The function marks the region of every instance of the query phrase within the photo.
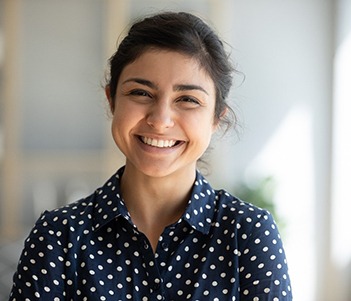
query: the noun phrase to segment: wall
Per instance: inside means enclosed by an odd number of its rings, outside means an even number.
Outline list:
[[[235,183],[243,179],[253,182],[265,176],[274,176],[277,182],[276,201],[280,213],[287,223],[284,235],[296,300],[335,300],[325,298],[327,289],[324,282],[329,267],[320,263],[328,261],[330,250],[330,180],[332,69],[334,30],[333,1],[233,1],[225,12],[231,12],[231,18],[226,20],[227,28],[226,33],[234,47],[233,56],[237,63],[239,70],[245,74],[245,81],[241,84],[239,76],[233,98],[241,121],[240,138],[228,137],[223,140],[215,141],[211,156],[213,163],[212,174],[208,177],[218,186],[224,186],[235,193]]]
[[[331,231],[332,235],[330,261],[328,275],[325,282],[330,288],[328,296],[334,300],[351,300],[351,241],[348,236],[351,231],[351,227],[349,221],[349,213],[351,209],[351,189],[350,185],[351,171],[351,160],[350,156],[351,150],[351,122],[350,118],[351,108],[351,88],[349,83],[351,76],[351,1],[339,0],[336,6],[336,27],[335,46],[334,69],[333,126],[333,145],[332,194],[332,205],[330,209],[332,214]]]

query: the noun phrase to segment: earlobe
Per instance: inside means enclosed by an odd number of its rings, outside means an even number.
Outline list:
[[[216,132],[220,126],[221,124],[221,120],[226,116],[228,112],[228,108],[226,107],[221,113],[219,117],[217,118],[216,119],[213,125],[213,132]]]
[[[220,113],[220,118],[218,119],[222,119],[227,115],[228,111],[228,107],[225,107],[221,114]]]
[[[110,87],[109,85],[106,85],[105,89],[105,93],[107,100],[108,100],[110,109],[112,114],[114,113],[114,102],[111,96]]]

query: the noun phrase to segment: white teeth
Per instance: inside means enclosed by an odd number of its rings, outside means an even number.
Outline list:
[[[144,137],[142,137],[142,141],[146,144],[156,147],[163,148],[167,147],[171,147],[175,145],[176,141],[172,140],[160,140]]]

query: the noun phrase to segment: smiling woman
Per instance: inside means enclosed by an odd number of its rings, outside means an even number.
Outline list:
[[[125,164],[104,185],[91,195],[70,205],[42,214],[28,238],[16,273],[10,300],[40,299],[45,300],[275,300],[292,300],[288,269],[282,242],[276,225],[270,213],[238,199],[225,191],[213,189],[196,168],[197,162],[206,150],[213,134],[221,123],[231,124],[231,110],[226,101],[231,84],[233,70],[220,40],[213,30],[196,16],[186,13],[161,13],[135,23],[110,60],[110,78],[106,86],[106,94],[112,114],[112,134],[117,146],[125,156]]]
[[[134,61],[125,67],[120,75],[115,98],[110,96],[110,86],[107,86],[107,94],[113,113],[112,133],[116,143],[127,159],[125,174],[133,173],[131,179],[135,180],[137,176],[163,177],[168,176],[169,181],[176,182],[177,178],[189,178],[189,183],[193,182],[196,163],[208,147],[213,132],[218,122],[215,117],[215,103],[216,99],[213,81],[204,69],[200,67],[198,61],[178,52],[151,49],[146,51]],[[188,194],[189,184],[182,193],[184,196]],[[168,148],[164,148],[166,140]]]

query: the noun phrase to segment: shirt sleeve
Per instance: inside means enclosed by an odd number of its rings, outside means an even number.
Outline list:
[[[253,218],[246,218],[245,224],[249,226],[239,239],[243,240],[242,244],[239,267],[241,288],[240,291],[241,296],[240,300],[244,301],[253,300],[287,301],[292,300],[291,286],[286,258],[279,232],[271,214],[263,210]]]
[[[52,300],[57,301],[64,300],[64,288],[65,284],[64,273],[64,268],[66,263],[64,258],[65,248],[56,237],[61,235],[60,231],[53,229],[45,219],[45,214],[43,214],[34,227],[25,242],[25,245],[20,258],[18,266],[13,278],[13,285],[9,301],[28,300]]]

